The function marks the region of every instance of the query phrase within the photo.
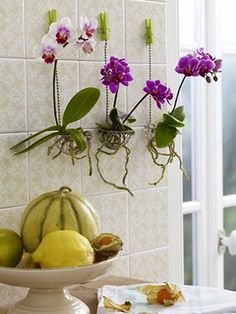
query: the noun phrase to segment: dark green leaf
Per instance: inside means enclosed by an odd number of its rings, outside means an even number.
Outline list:
[[[100,123],[96,123],[97,127],[101,129],[108,130],[112,130],[113,129],[113,125],[109,123],[105,123],[101,124]]]
[[[15,155],[21,154],[29,151],[45,142],[50,140],[52,138],[60,134],[59,132],[56,132],[52,133],[43,137],[26,148],[22,150],[15,153]]]
[[[185,106],[180,106],[178,107],[173,111],[172,116],[176,118],[178,120],[183,122],[185,118],[184,107]]]
[[[122,121],[128,116],[128,114],[120,111],[118,111],[119,116]],[[135,119],[134,116],[131,115],[127,120],[129,123],[132,123],[136,121],[136,117]]]
[[[55,126],[57,125],[53,126],[52,126],[42,130],[30,136],[19,142],[15,145],[10,148],[12,149],[16,149],[23,144],[37,136],[45,132],[55,131],[56,130],[60,131],[61,130],[61,126]]]
[[[176,118],[170,114],[168,113],[164,113],[163,115],[164,119],[164,123],[170,126],[176,127],[177,128],[184,127],[185,125],[184,123]]]
[[[100,94],[100,93],[99,89],[91,87],[89,87],[82,90],[75,94],[69,102],[64,112],[63,117],[63,126],[65,126],[72,122],[76,121],[84,117],[94,106],[99,98]]]
[[[173,141],[176,136],[178,132],[179,131],[175,128],[171,126],[166,125],[164,122],[159,122],[156,127],[155,132],[155,140],[157,147],[162,148],[166,147]]]
[[[110,112],[109,117],[113,125],[113,129],[116,130],[123,130],[123,124],[118,112],[119,111],[115,108],[113,108]]]
[[[87,146],[87,140],[83,133],[80,130],[76,129],[67,129],[67,131],[71,136],[74,140],[80,152],[84,152],[82,151],[86,150]]]

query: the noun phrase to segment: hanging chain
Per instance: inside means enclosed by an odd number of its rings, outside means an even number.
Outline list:
[[[57,101],[57,110],[58,122],[60,126],[61,124],[61,117],[60,102],[60,96],[59,85],[58,72],[56,69],[56,85]]]
[[[108,122],[109,112],[109,95],[108,86],[106,86],[105,93],[106,110],[106,122]],[[107,63],[107,40],[105,40],[104,49],[104,59],[106,65]]]
[[[152,52],[151,45],[149,42],[149,80],[153,79],[152,78]],[[152,118],[152,98],[150,94],[149,96],[149,124],[151,124]]]

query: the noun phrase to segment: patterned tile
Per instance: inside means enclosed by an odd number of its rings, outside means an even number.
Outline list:
[[[27,91],[28,113],[28,129],[31,131],[39,130],[55,124],[53,109],[53,97],[52,91],[53,85],[52,81],[53,75],[53,66],[44,64],[42,61],[27,61]],[[73,61],[60,61],[58,64],[58,70],[59,84],[60,96],[61,112],[62,114],[65,107],[71,98],[78,90],[78,63]]]
[[[20,222],[23,211],[25,207],[11,207],[13,208],[4,209],[0,209],[0,228],[7,228],[13,230],[18,233],[20,233]]]
[[[10,134],[8,135],[0,135],[0,174],[0,197],[1,201],[0,208],[24,205],[27,201],[27,191],[28,187],[27,172],[27,155],[14,156],[10,149],[11,146],[20,140],[23,139],[23,135],[15,134]]]
[[[84,13],[89,17],[97,18],[99,21],[99,14],[102,12],[108,12],[109,23],[111,32],[110,34],[110,38],[108,41],[108,55],[116,55],[120,57],[124,57],[125,53],[124,30],[124,14],[123,12],[124,0],[115,0],[117,1],[109,0],[102,0],[104,1],[96,0],[78,0],[79,6],[79,14]],[[96,52],[89,56],[90,60],[104,61],[104,42],[100,40],[99,32],[98,31],[94,38],[97,41]],[[89,59],[85,56],[81,56],[80,59],[83,60]]]
[[[125,256],[121,256],[114,264],[111,269],[111,270],[108,271],[108,275],[123,277],[129,277],[129,257]]]
[[[72,190],[80,192],[81,188],[81,178],[80,161],[76,161],[75,165],[72,165],[70,156],[62,154],[53,160],[52,156],[57,153],[52,152],[50,156],[47,156],[47,147],[53,143],[52,141],[44,144],[36,148],[29,152],[29,176],[30,198],[31,199],[36,196],[45,192],[56,190],[62,186],[68,186],[72,188]]]
[[[160,188],[162,189],[155,189],[143,191],[135,192],[135,196],[130,200],[129,205],[130,215],[129,220],[130,236],[129,234],[130,244],[130,253],[136,253],[142,251],[149,250],[168,245],[168,202],[167,204],[168,196],[167,189]]]
[[[43,36],[48,32],[48,11],[55,8],[57,11],[57,20],[60,21],[62,17],[66,16],[70,18],[73,24],[73,25],[77,25],[76,4],[76,0],[72,0],[68,2],[59,0],[43,0],[39,1],[35,0],[31,0],[29,1],[25,1],[25,23],[26,35],[25,33],[26,41],[26,58],[34,58],[34,54],[33,51],[35,46],[40,44]],[[63,51],[63,58],[77,59],[77,54],[76,50],[72,47],[66,47],[65,51]]]
[[[103,182],[103,180],[101,179],[97,170],[97,163],[95,155],[97,151],[97,149],[101,147],[101,143],[98,140],[97,136],[96,131],[93,130],[93,135],[91,153],[92,162],[93,168],[93,172],[92,176],[88,176],[87,165],[87,161],[82,160],[82,190],[83,194],[94,195],[98,194],[102,194],[112,192],[117,192],[121,191]],[[106,180],[120,185],[122,184],[122,178],[124,174],[125,154],[124,149],[118,151],[115,155],[109,156],[99,153],[99,167],[103,175]],[[112,152],[110,149],[106,151]]]
[[[0,18],[1,38],[1,42],[0,57],[24,57],[23,22],[23,0],[10,0],[12,1],[4,0],[0,0]]]
[[[1,97],[0,108],[1,115],[0,116],[0,131],[3,132],[21,131],[25,130],[26,125],[25,90],[25,72],[24,61],[18,60],[0,60],[0,93]]]
[[[162,249],[156,250],[135,254],[130,256],[130,277],[144,280],[154,282],[161,282],[169,280],[169,268],[168,264],[169,260],[169,251],[167,247]]]
[[[129,143],[129,147],[131,151],[129,163],[129,176],[128,185],[131,190],[144,189],[148,189],[154,187],[150,184],[156,181],[160,177],[161,173],[161,169],[159,166],[155,165],[153,161],[150,153],[147,148],[147,140],[144,129],[135,129],[135,135],[131,138]],[[165,176],[162,180],[157,186],[158,187],[167,185],[167,173],[168,169],[167,168]],[[160,162],[163,162],[163,158],[160,158]]]
[[[124,244],[121,253],[121,255],[127,254],[129,250],[128,243],[128,196],[123,193],[114,193],[112,194],[107,194],[103,195],[91,196],[87,197],[89,201],[93,204],[94,207],[98,212],[101,222],[101,232],[106,232],[115,234],[119,236],[122,240]]]
[[[106,105],[105,90],[105,86],[102,85],[100,81],[101,78],[100,71],[104,63],[100,62],[99,63],[91,62],[80,62],[80,89],[90,86],[96,87],[100,89],[101,95],[97,103],[90,113],[85,117],[81,121],[81,125],[85,128],[94,128],[96,125],[96,123],[101,123],[105,122],[106,116]],[[120,88],[117,100],[117,108],[122,111],[125,111],[125,88]],[[108,96],[109,102],[109,111],[112,107],[114,98],[114,94],[109,92]]]
[[[147,1],[143,1],[125,0],[126,8],[126,57],[129,62],[138,63],[148,63],[148,47],[145,43],[145,18],[153,18],[153,23],[154,43],[152,46],[152,55],[153,63],[166,63],[166,26],[165,22],[166,18],[166,7],[164,3],[152,2]]]
[[[132,109],[144,95],[143,89],[146,85],[146,81],[148,80],[148,65],[131,65],[131,72],[134,78],[130,85],[127,89],[128,112],[132,110]],[[149,118],[149,97],[147,97],[139,106],[134,112],[133,114],[136,119],[136,122],[132,123],[132,126],[143,126],[148,124]],[[164,83],[166,83],[167,79],[166,66],[162,66],[152,65],[152,80],[159,80]],[[162,110],[159,110],[154,100],[151,100],[151,114],[153,123],[160,120],[162,115],[165,110],[165,105]]]

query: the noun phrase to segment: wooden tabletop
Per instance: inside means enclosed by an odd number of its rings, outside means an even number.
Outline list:
[[[100,288],[105,285],[126,285],[131,284],[142,283],[143,281],[136,279],[127,278],[123,277],[109,276],[108,277],[104,277],[101,279],[93,281],[83,285],[77,286],[72,287],[70,290],[71,295],[77,297],[81,300],[86,304],[87,304],[90,309],[90,313],[92,314],[96,314],[97,310],[97,289]],[[6,314],[9,308],[5,307],[1,307],[0,305],[0,314]]]

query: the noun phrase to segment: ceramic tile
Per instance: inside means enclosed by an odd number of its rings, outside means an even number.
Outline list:
[[[168,267],[169,259],[169,248],[164,248],[162,249],[156,250],[135,254],[130,256],[130,277],[145,280],[145,281],[158,282],[169,281],[169,265]]]
[[[126,256],[122,257],[122,255],[114,264],[111,269],[112,270],[109,270],[107,275],[123,277],[129,277],[129,258]]]
[[[1,201],[0,206],[1,208],[14,206],[18,206],[26,204],[27,200],[27,188],[28,184],[27,175],[27,155],[14,156],[10,148],[14,144],[19,141],[23,139],[24,135],[14,134],[10,134],[8,135],[0,135],[0,192],[0,197]]]
[[[72,0],[68,2],[57,0],[40,0],[42,1],[34,0],[25,1],[25,21],[26,53],[26,57],[30,58],[34,58],[34,54],[33,51],[35,46],[40,44],[43,36],[48,32],[48,11],[55,8],[57,11],[57,20],[60,21],[62,17],[66,16],[70,18],[74,26],[77,25],[76,4],[76,0]],[[67,46],[63,52],[63,58],[77,59],[77,51],[71,46]]]
[[[134,78],[127,90],[128,108],[128,113],[132,109],[137,102],[144,96],[143,88],[146,86],[146,82],[148,79],[149,74],[148,73],[148,65],[131,65],[131,72]],[[148,124],[149,118],[149,97],[147,97],[134,112],[134,117],[136,118],[136,122],[131,125],[133,126],[143,126]],[[166,84],[167,79],[166,66],[162,66],[152,65],[152,80],[159,80],[163,83]],[[152,98],[151,103],[151,110],[152,122],[156,123],[155,122],[160,120],[166,106],[163,106],[163,109],[161,110],[157,107],[155,102]]]
[[[121,255],[127,254],[129,250],[128,245],[128,196],[123,193],[114,193],[112,194],[100,195],[87,197],[89,201],[93,204],[94,208],[98,211],[101,223],[101,233],[106,232],[115,234],[119,236],[122,240],[124,244],[121,253]]]
[[[21,131],[25,130],[26,119],[25,106],[25,72],[24,61],[8,60],[0,60],[0,93],[1,97],[0,108],[1,115],[0,116],[0,131],[3,132]]]
[[[76,161],[74,166],[72,164],[70,156],[62,154],[54,159],[52,158],[57,153],[53,151],[50,156],[47,156],[47,150],[48,146],[52,145],[52,141],[49,142],[45,143],[29,152],[29,177],[30,195],[30,199],[36,196],[45,192],[56,190],[62,186],[68,186],[72,188],[72,190],[80,192],[81,188],[80,180],[81,174],[80,166],[81,161]]]
[[[110,33],[110,38],[108,41],[108,55],[115,55],[120,57],[124,57],[125,53],[124,30],[124,14],[123,12],[124,0],[115,0],[117,1],[109,0],[102,0],[104,1],[96,0],[78,0],[79,6],[79,13],[85,13],[89,17],[97,18],[99,21],[99,14],[102,12],[108,12],[109,23],[111,32]],[[79,57],[82,60],[91,60],[104,61],[104,42],[100,40],[100,35],[98,31],[95,36],[95,40],[97,41],[96,52],[89,56],[90,57],[84,56]]]
[[[12,207],[10,208],[4,209],[0,209],[0,228],[7,228],[13,230],[18,233],[20,233],[20,222],[23,211],[25,207]]]
[[[23,0],[10,0],[12,1],[4,0],[0,0],[0,19],[1,37],[1,41],[0,56],[5,57],[24,57],[23,22]]]
[[[35,61],[27,61],[27,91],[28,113],[28,129],[31,131],[39,130],[55,124],[53,109],[53,97],[52,90],[53,86],[52,82],[53,74],[53,65],[47,65],[42,62],[33,60]],[[61,115],[63,112],[65,107],[71,98],[78,90],[78,63],[74,61],[60,61],[58,64],[58,71],[60,94]]]
[[[92,146],[91,151],[91,155],[93,168],[93,172],[92,176],[88,176],[87,165],[87,161],[82,160],[82,190],[83,194],[93,195],[106,193],[113,192],[117,192],[121,191],[103,182],[103,180],[101,179],[97,170],[97,162],[95,156],[97,149],[101,147],[101,143],[98,140],[96,131],[93,130]],[[120,149],[115,155],[109,156],[103,154],[99,154],[99,166],[102,173],[105,179],[116,184],[121,185],[122,183],[122,178],[124,173],[125,153],[124,149]],[[107,151],[112,152],[111,149]]]
[[[153,161],[150,153],[147,148],[147,140],[144,129],[135,129],[135,135],[131,138],[129,143],[129,147],[131,151],[129,165],[129,178],[128,183],[130,190],[145,189],[149,189],[155,186],[149,184],[154,182],[160,177],[161,173],[161,167],[157,166]],[[168,168],[166,174],[162,180],[157,186],[158,187],[167,185],[167,174]],[[164,162],[163,158],[160,158],[160,162]],[[160,151],[164,152],[163,150]]]
[[[163,3],[144,1],[125,0],[126,8],[126,57],[129,62],[138,63],[148,63],[148,47],[145,42],[145,18],[153,18],[153,24],[154,42],[152,46],[152,59],[153,63],[166,63],[166,5]]]
[[[133,253],[142,251],[149,250],[168,245],[168,205],[167,201],[168,197],[167,188],[155,189],[143,191],[136,192],[129,204],[130,215],[129,219],[130,225],[129,224],[130,232],[129,238],[130,240],[130,252]]]
[[[90,86],[96,87],[100,89],[101,95],[97,103],[88,115],[81,120],[81,126],[88,128],[94,128],[96,125],[96,123],[103,123],[106,118],[106,107],[105,86],[101,84],[100,80],[101,78],[100,71],[104,64],[101,62],[97,63],[93,62],[80,62],[80,89]],[[119,94],[117,100],[117,106],[121,111],[125,111],[125,88],[120,87]],[[109,106],[109,111],[112,107],[114,98],[114,94],[108,92]]]

